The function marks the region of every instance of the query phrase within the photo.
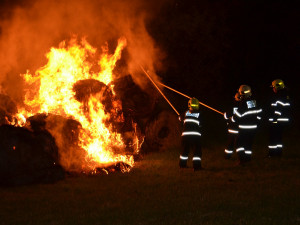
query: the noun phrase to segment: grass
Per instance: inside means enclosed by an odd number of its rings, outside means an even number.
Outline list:
[[[254,153],[252,161],[245,167],[235,166],[236,158],[228,161],[223,158],[223,146],[217,143],[211,146],[205,145],[203,151],[203,171],[195,172],[191,169],[180,170],[178,166],[179,148],[175,146],[163,151],[149,154],[137,163],[130,173],[123,174],[119,172],[92,176],[83,175],[69,176],[64,180],[53,184],[44,184],[7,188],[0,188],[0,224],[47,224],[51,225],[62,224],[66,225],[89,224],[112,224],[116,225],[155,224],[201,224],[243,225],[247,224],[264,225],[292,225],[300,224],[300,212],[299,153],[296,145],[297,139],[289,140],[285,154],[281,159],[271,159],[265,158],[266,150],[263,146],[263,140],[259,138],[254,147]]]
[[[1,224],[119,224],[300,224],[299,203],[299,158],[286,156],[279,160],[274,159],[256,158],[246,167],[236,167],[234,159],[230,161],[221,160],[221,153],[214,149],[204,149],[203,164],[206,169],[195,173],[192,169],[178,170],[178,149],[174,148],[168,151],[150,154],[138,163],[130,173],[112,173],[107,175],[89,176],[73,176],[54,184],[35,185],[1,189],[1,209],[0,214]]]

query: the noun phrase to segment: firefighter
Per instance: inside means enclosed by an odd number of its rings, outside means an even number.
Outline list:
[[[201,145],[201,141],[200,136],[201,138],[200,126],[201,128],[200,120],[199,101],[195,98],[191,98],[188,102],[188,109],[185,113],[183,117],[183,121],[182,142],[182,154],[181,152],[180,157],[179,164],[180,168],[187,168],[188,156],[191,149],[194,148],[194,150],[193,159],[192,159],[194,171],[197,171],[202,169],[201,162],[202,152]]]
[[[241,85],[238,91],[241,97],[239,106],[234,109],[234,113],[233,118],[238,124],[239,134],[237,138],[236,149],[239,161],[239,164],[243,165],[246,162],[251,160],[252,154],[252,146],[253,142],[261,117],[262,109],[257,106],[256,100],[252,98],[252,94],[250,86],[246,85]]]
[[[233,115],[235,110],[236,110],[241,99],[239,92],[237,92],[234,97],[234,106],[224,113],[224,117],[226,121],[227,125],[227,130],[228,128],[227,135],[227,145],[224,151],[225,159],[230,159],[232,156],[234,152],[236,144],[236,141],[239,131],[236,121],[234,119]]]
[[[269,119],[269,135],[268,156],[271,157],[276,156],[280,157],[282,155],[283,145],[282,136],[283,138],[283,133],[290,121],[290,101],[287,89],[284,83],[281,79],[277,79],[272,82],[271,86],[273,89],[274,94],[269,106],[270,107],[269,116],[268,121]]]

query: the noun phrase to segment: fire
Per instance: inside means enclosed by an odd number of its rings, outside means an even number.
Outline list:
[[[114,131],[112,126],[106,122],[115,114],[104,111],[105,107],[100,101],[103,97],[103,91],[92,93],[83,97],[84,100],[76,98],[78,94],[74,88],[79,81],[89,80],[98,81],[108,86],[113,80],[113,71],[117,62],[121,57],[122,50],[126,47],[126,38],[119,38],[118,44],[113,54],[109,54],[107,45],[102,48],[102,53],[97,55],[97,49],[93,47],[84,39],[79,43],[76,38],[72,38],[67,45],[65,41],[60,43],[59,48],[52,48],[46,56],[49,62],[32,74],[28,71],[22,75],[28,87],[25,96],[24,107],[19,109],[18,122],[20,126],[24,126],[26,122],[26,118],[39,113],[43,113],[62,116],[66,118],[70,118],[79,122],[81,126],[79,130],[78,141],[78,146],[86,151],[85,159],[81,166],[85,170],[94,171],[96,167],[118,162],[123,162],[132,167],[134,164],[133,156],[122,152],[126,147],[122,138],[121,134]],[[120,101],[114,99],[112,110],[118,111],[121,107]],[[139,140],[136,136],[134,139],[137,150],[140,146]],[[113,119],[122,120],[122,114]],[[114,97],[115,94],[112,86],[112,96]]]

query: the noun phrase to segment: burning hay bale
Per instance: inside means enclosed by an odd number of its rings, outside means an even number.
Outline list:
[[[118,79],[114,81],[115,88],[114,89],[122,101],[122,105],[125,119],[125,123],[133,120],[137,125],[144,138],[140,153],[146,154],[147,153],[163,150],[172,145],[179,145],[181,128],[177,116],[172,112],[166,111],[157,108],[158,96],[154,89],[149,89],[148,92],[143,91],[139,86],[134,83],[130,75]],[[129,132],[132,126],[128,125]],[[122,130],[126,132],[126,127]]]
[[[122,128],[124,124],[124,118],[122,108],[122,104],[120,100],[115,96],[114,96],[111,88],[103,83],[97,80],[92,79],[82,80],[75,83],[73,87],[73,91],[75,92],[75,99],[83,104],[83,109],[88,116],[89,112],[89,108],[88,104],[91,96],[95,97],[103,105],[105,114],[109,114],[109,118],[104,121],[107,127],[108,126],[112,125],[112,130],[120,133]]]
[[[55,182],[64,178],[65,174],[63,169],[53,155],[57,154],[57,147],[51,135],[47,133],[39,133],[37,134],[23,127],[16,127],[9,125],[2,125],[0,128],[0,133],[1,137],[0,142],[0,185],[10,186],[37,183],[50,183]]]
[[[70,118],[66,118],[62,116],[50,114],[37,114],[27,119],[27,123],[25,127],[31,130],[37,135],[49,131],[53,137],[53,139],[58,147],[58,153],[55,158],[64,169],[70,173],[85,172],[86,168],[84,163],[87,157],[87,153],[84,149],[79,146],[79,135],[81,128],[81,124],[77,121]],[[132,155],[136,158],[137,151],[142,143],[137,137],[138,134],[140,138],[144,138],[137,127],[131,127],[134,125],[130,123],[130,129],[128,124],[127,132],[119,133],[122,135],[125,145],[125,149],[111,148],[113,154],[120,154],[124,152],[129,155]],[[127,164],[119,161],[119,162],[104,164],[95,168],[96,172],[110,172],[123,170],[127,170],[131,166]]]
[[[122,101],[122,105],[123,111],[125,118],[132,118],[136,122],[143,132],[146,124],[149,119],[153,116],[153,110],[154,112],[156,102],[158,97],[156,93],[148,93],[142,90],[139,86],[135,84],[130,75],[128,75],[118,79],[114,81],[114,89]]]
[[[94,79],[88,79],[84,80],[80,80],[76,82],[73,86],[73,90],[76,94],[75,95],[75,99],[80,102],[84,104],[88,104],[88,103],[90,96],[94,95],[99,94],[98,96],[102,96],[99,99],[104,106],[106,112],[111,110],[112,106],[112,101],[113,97],[112,90],[106,85],[104,83]],[[89,107],[85,107],[86,110]]]
[[[50,114],[37,114],[28,118],[25,126],[31,130],[36,134],[40,134],[42,132],[48,132],[52,138],[55,142],[58,148],[57,153],[55,156],[56,161],[66,170],[70,172],[76,168],[81,167],[81,163],[85,159],[86,153],[83,149],[78,146],[79,139],[78,135],[81,128],[80,123],[70,118],[66,118],[62,116]]]
[[[25,128],[35,136],[42,136],[49,133],[58,148],[57,154],[51,151],[51,147],[47,138],[43,140],[50,149],[43,149],[48,154],[67,171],[94,173],[96,169],[112,165],[127,165],[131,168],[134,164],[134,156],[138,154],[143,142],[144,132],[143,126],[150,116],[155,104],[155,98],[150,94],[143,91],[133,82],[130,76],[116,81],[113,72],[117,62],[121,57],[121,52],[127,43],[125,38],[120,38],[113,55],[104,47],[102,54],[94,54],[96,50],[84,39],[80,43],[74,37],[67,44],[64,40],[57,48],[52,48],[47,55],[48,63],[33,73],[28,70],[26,74],[22,74],[25,90],[24,101],[15,113],[16,123],[9,123]],[[126,166],[118,166],[123,170],[129,171]]]

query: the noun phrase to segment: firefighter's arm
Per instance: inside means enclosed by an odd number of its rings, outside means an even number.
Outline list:
[[[185,114],[186,113],[182,113],[178,115],[178,120],[181,122],[184,120]]]

